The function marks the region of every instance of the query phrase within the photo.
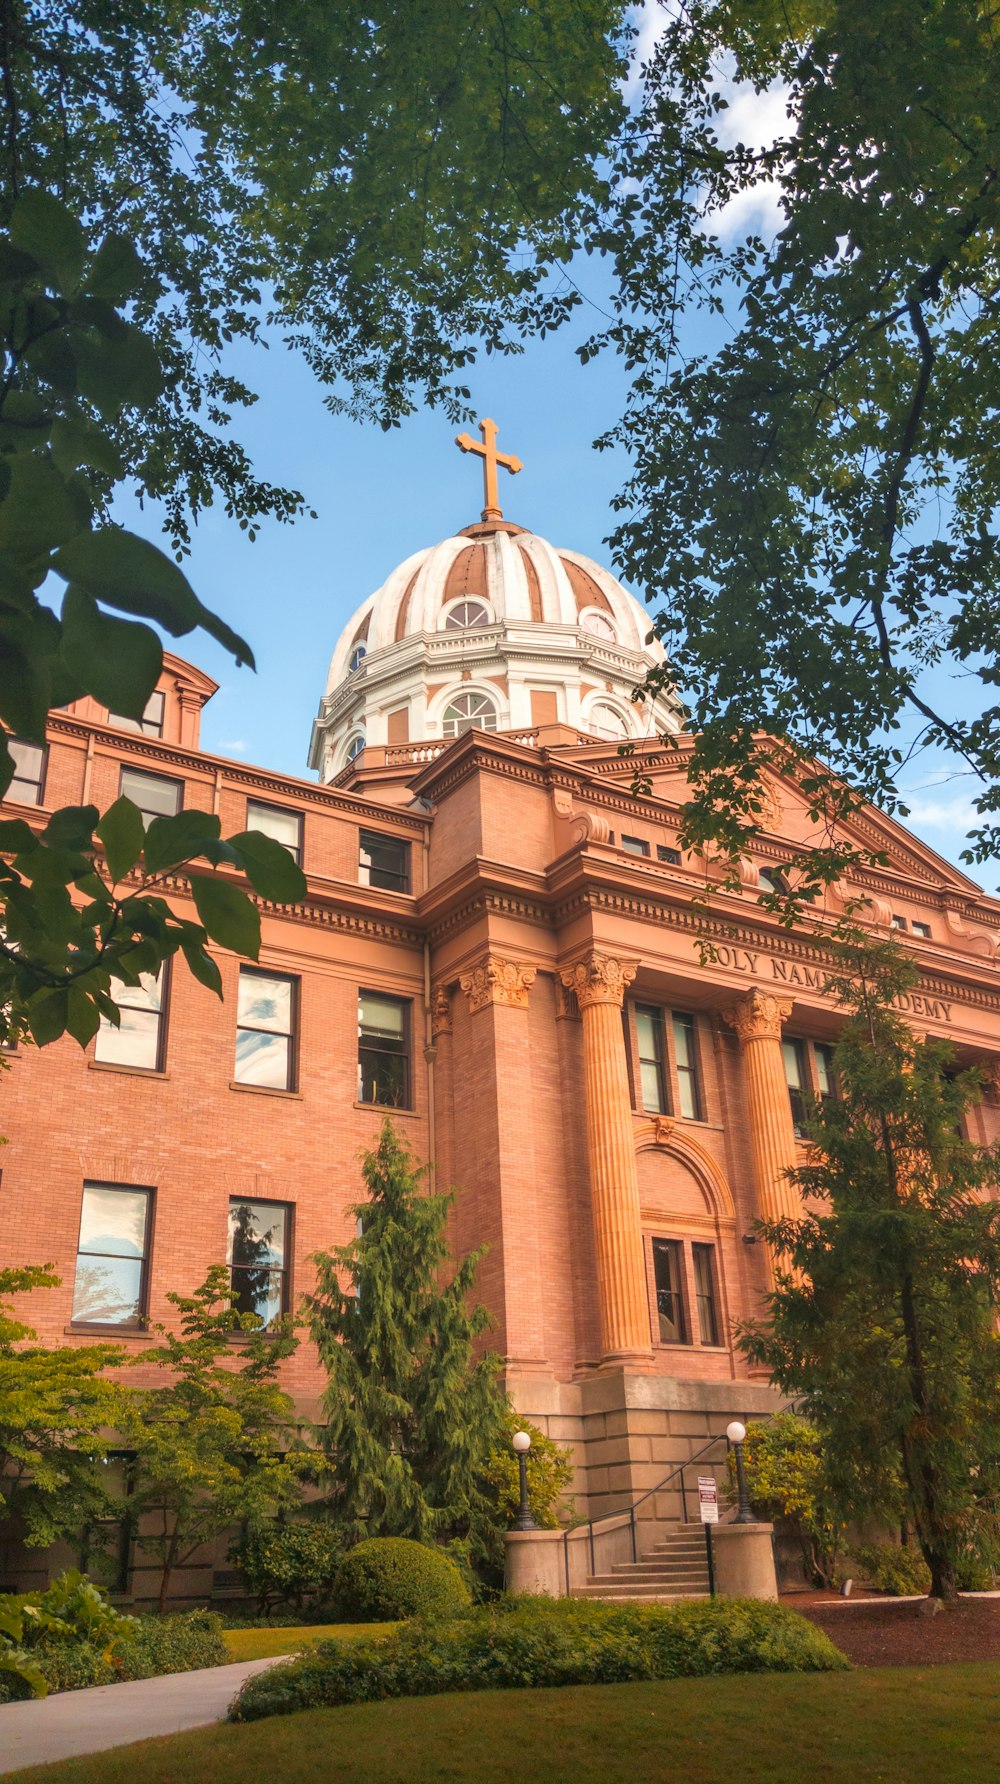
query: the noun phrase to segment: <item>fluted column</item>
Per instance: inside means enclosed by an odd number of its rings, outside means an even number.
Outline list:
[[[781,1027],[792,1011],[792,1003],[756,989],[723,1013],[725,1019],[737,1032],[742,1052],[760,1218],[768,1222],[801,1215],[801,1201],[796,1187],[787,1180],[786,1172],[797,1165],[797,1150],[781,1046]]]
[[[603,1360],[608,1361],[646,1360],[651,1356],[650,1325],[631,1108],[621,1012],[625,989],[635,977],[636,965],[603,955],[594,954],[561,973],[562,984],[575,991],[582,1016],[585,1112]]]

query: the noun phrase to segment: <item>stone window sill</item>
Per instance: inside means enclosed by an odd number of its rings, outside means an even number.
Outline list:
[[[152,1341],[156,1334],[142,1327],[111,1325],[89,1322],[73,1322],[63,1327],[64,1335],[82,1335],[94,1338],[102,1338],[108,1342],[126,1340]]]
[[[391,1105],[384,1105],[372,1102],[355,1100],[353,1104],[354,1109],[372,1112],[392,1117],[415,1118],[419,1112],[415,1109],[402,1108]]]
[[[294,1100],[303,1100],[302,1093],[294,1090],[285,1090],[278,1088],[251,1084],[234,1080],[229,1083],[230,1089],[241,1093]]]
[[[169,1080],[170,1074],[165,1071],[155,1068],[147,1068],[92,1059],[88,1061],[88,1069],[101,1072],[120,1073],[137,1076],[146,1079]]]

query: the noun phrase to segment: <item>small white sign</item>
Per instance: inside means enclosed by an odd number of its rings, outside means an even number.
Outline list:
[[[703,1524],[713,1524],[719,1522],[718,1493],[717,1483],[714,1477],[698,1477],[698,1485],[700,1517]]]

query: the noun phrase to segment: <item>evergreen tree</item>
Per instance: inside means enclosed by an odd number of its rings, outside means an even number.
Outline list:
[[[961,1137],[961,1113],[980,1093],[976,1072],[955,1073],[949,1046],[916,1039],[895,1005],[916,974],[892,943],[842,943],[831,985],[849,1016],[834,1055],[839,1094],[813,1110],[808,1130],[812,1148],[807,1162],[794,1174],[808,1207],[800,1219],[761,1224],[761,1234],[780,1256],[768,1320],[744,1326],[739,1339],[749,1360],[766,1366],[781,1389],[796,1397],[823,1437],[830,1488],[845,1518],[908,1515],[931,1573],[934,1595],[954,1597],[957,1563],[972,1550],[989,1557],[1000,1533],[1000,1346],[995,1315],[1000,1279],[1000,1156]]]
[[[497,1513],[484,1479],[491,1451],[506,1440],[507,1399],[498,1381],[499,1359],[491,1353],[476,1356],[477,1340],[491,1322],[485,1307],[468,1305],[481,1252],[472,1253],[448,1276],[449,1252],[445,1230],[452,1194],[429,1194],[421,1186],[423,1174],[386,1120],[375,1150],[365,1155],[362,1169],[370,1198],[354,1207],[358,1235],[346,1245],[317,1256],[317,1290],[306,1302],[308,1320],[329,1380],[323,1402],[328,1422],[320,1434],[333,1474],[336,1513],[352,1536],[403,1536],[421,1540],[465,1538],[476,1553]]]

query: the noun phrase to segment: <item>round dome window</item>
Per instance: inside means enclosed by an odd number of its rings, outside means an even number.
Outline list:
[[[611,740],[618,741],[628,737],[630,733],[626,720],[617,709],[606,703],[597,703],[591,710],[588,723],[588,729],[592,735]]]
[[[602,641],[617,642],[617,636],[613,624],[604,612],[596,608],[588,608],[581,613],[579,622],[581,627]]]
[[[454,604],[448,612],[445,621],[445,629],[461,630],[485,627],[491,623],[490,611],[485,602],[474,598],[460,600]]]

